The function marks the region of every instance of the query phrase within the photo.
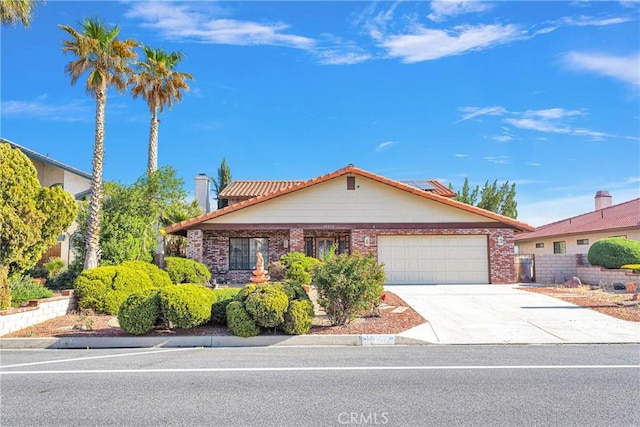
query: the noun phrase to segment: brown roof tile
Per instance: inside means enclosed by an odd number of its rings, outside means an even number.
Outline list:
[[[280,181],[262,180],[234,180],[220,192],[219,197],[222,198],[249,198],[262,195],[298,184],[304,181],[296,180],[284,180]]]
[[[521,234],[516,237],[514,241],[525,241],[547,237],[581,234],[593,232],[601,232],[612,231],[636,228],[640,228],[640,198],[591,212],[538,227],[535,231]]]
[[[198,224],[269,200],[345,175],[350,174],[362,176],[381,183],[386,184],[410,193],[476,214],[495,220],[521,231],[533,231],[535,228],[528,224],[473,206],[447,198],[443,196],[426,191],[417,188],[373,173],[356,167],[351,164],[346,167],[338,170],[309,180],[246,200],[226,207],[170,226],[164,230],[168,233],[177,234]]]

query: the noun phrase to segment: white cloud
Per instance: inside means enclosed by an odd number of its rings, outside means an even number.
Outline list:
[[[537,167],[542,166],[542,164],[537,162],[528,162],[527,165],[530,166]]]
[[[74,100],[61,104],[45,103],[47,96],[39,96],[36,100],[30,101],[2,101],[0,108],[1,115],[5,117],[13,116],[14,117],[54,121],[71,122],[89,121],[93,119],[94,109],[84,100]]]
[[[602,26],[615,25],[624,23],[632,21],[632,18],[628,17],[617,17],[601,18],[586,16],[580,16],[576,17],[567,17],[563,18],[560,22],[567,26]]]
[[[466,113],[459,121],[464,121],[478,116],[487,115],[498,116],[503,115],[509,111],[500,106],[494,106],[492,107],[461,107],[459,110]]]
[[[442,1],[433,1],[431,4],[431,13],[426,17],[435,22],[443,22],[446,18],[462,14],[482,12],[489,9],[490,5],[477,0],[446,0]]]
[[[455,154],[454,157],[461,158],[466,158],[471,156],[467,154],[466,154]]]
[[[212,11],[199,7],[198,3],[148,2],[133,2],[130,9],[125,16],[142,20],[142,26],[154,29],[161,33],[163,37],[175,40],[195,40],[205,43],[239,45],[272,45],[303,49],[312,49],[316,43],[313,39],[301,36],[284,33],[290,26],[283,23],[263,23],[208,16],[213,13],[223,16],[219,9]]]
[[[387,141],[378,145],[375,150],[377,152],[379,152],[387,149],[394,145],[396,145],[399,143],[395,141]]]
[[[513,137],[507,134],[505,134],[501,135],[493,136],[492,139],[502,143],[510,142],[513,138]]]
[[[575,70],[591,72],[609,77],[640,87],[640,52],[626,56],[616,56],[604,53],[595,53],[577,52],[573,51],[565,55],[563,59],[565,65]]]
[[[511,159],[507,156],[487,156],[483,158],[483,159],[491,163],[498,164],[509,164]]]
[[[437,59],[448,56],[464,54],[468,52],[486,49],[519,39],[522,35],[514,25],[482,25],[472,26],[468,25],[458,26],[450,30],[440,30],[430,29],[418,25],[411,34],[389,36],[380,43],[391,57],[399,57],[405,64]]]

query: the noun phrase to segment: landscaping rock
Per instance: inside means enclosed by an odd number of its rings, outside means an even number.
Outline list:
[[[572,278],[566,281],[563,286],[566,288],[577,288],[582,286],[582,284],[581,280],[577,277],[572,277]]]

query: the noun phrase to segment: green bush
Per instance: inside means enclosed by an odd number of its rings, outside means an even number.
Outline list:
[[[139,271],[145,271],[149,276],[153,284],[157,287],[163,287],[169,285],[173,283],[168,273],[155,265],[148,262],[136,260],[126,261],[120,265],[126,267]]]
[[[289,304],[289,300],[284,292],[276,287],[267,285],[257,287],[256,290],[248,295],[245,301],[245,309],[253,318],[258,325],[265,328],[274,328],[280,325],[284,320],[284,316]]]
[[[297,335],[306,334],[311,328],[313,316],[309,314],[309,311],[313,312],[313,306],[311,302],[307,300],[299,301],[301,300],[291,301],[291,302],[287,311],[284,315],[284,321],[281,327],[286,334]]]
[[[282,281],[285,277],[285,266],[280,261],[276,261],[268,264],[267,271],[271,280],[276,281]]]
[[[590,248],[588,254],[588,260],[591,265],[596,265],[611,269],[616,269],[626,264],[640,264],[640,241],[638,241],[622,238],[607,238],[595,242]]]
[[[240,290],[240,288],[224,288],[220,289],[215,289],[214,292],[216,294],[217,300],[212,306],[211,311],[211,323],[217,325],[227,325],[226,310],[227,305],[234,300],[234,298]]]
[[[105,266],[85,270],[78,276],[74,284],[79,308],[84,309],[93,309],[96,313],[117,314],[121,304],[132,294],[155,288],[147,273],[120,266]]]
[[[619,267],[622,269],[630,269],[636,274],[640,273],[640,264],[626,264]]]
[[[234,335],[242,337],[249,337],[256,336],[260,333],[260,329],[253,319],[245,309],[243,304],[239,301],[231,301],[226,308],[226,316],[229,328]]]
[[[53,279],[46,281],[46,287],[53,290],[74,289],[74,283],[76,279],[83,269],[83,265],[80,260],[76,260],[69,265],[66,270],[57,275]]]
[[[167,286],[160,289],[160,299],[163,316],[173,327],[180,328],[191,328],[205,323],[209,321],[211,316],[212,306],[216,301],[216,296],[212,289],[196,284],[185,284],[177,286]]]
[[[315,258],[311,257],[299,252],[290,252],[280,257],[281,262],[286,266],[285,278],[296,282],[302,285],[309,285],[312,280],[313,268],[320,262]]]
[[[371,310],[381,300],[385,278],[383,266],[378,264],[372,254],[363,256],[357,252],[351,255],[345,254],[336,255],[332,250],[325,258],[323,262],[315,267],[314,279],[318,290],[318,302],[324,309],[333,325],[343,325],[349,322],[362,310]]]
[[[48,273],[48,277],[52,279],[62,272],[65,266],[64,261],[59,257],[51,257],[44,265],[44,266]]]
[[[166,266],[166,270],[170,277],[172,282],[176,284],[185,283],[195,283],[204,284],[211,279],[211,273],[206,265],[191,259],[175,257],[165,257]]]
[[[240,291],[235,295],[234,300],[244,303],[244,302],[249,294],[253,292],[257,289],[257,285],[255,284],[248,284],[241,288]]]
[[[35,284],[30,276],[22,276],[10,280],[11,294],[11,306],[18,307],[22,304],[30,300],[42,298],[53,297],[53,292],[42,285]]]
[[[140,293],[136,293],[129,296],[122,304],[118,313],[118,321],[122,329],[129,333],[136,335],[140,335],[145,334],[152,330],[155,325],[162,314],[159,293],[157,290],[150,290]]]

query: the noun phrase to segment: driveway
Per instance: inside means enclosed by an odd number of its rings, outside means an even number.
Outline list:
[[[395,285],[384,287],[399,296],[429,322],[411,329],[399,335],[434,343],[449,344],[503,344],[591,343],[640,343],[640,323],[621,320],[547,296],[517,289],[519,285]]]

